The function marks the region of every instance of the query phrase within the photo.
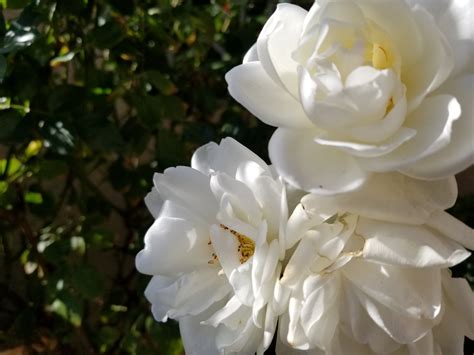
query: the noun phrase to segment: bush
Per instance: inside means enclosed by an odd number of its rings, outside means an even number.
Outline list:
[[[0,0],[3,9],[0,21],[0,81],[0,271],[0,350],[16,348],[19,352],[84,353],[181,354],[182,349],[176,325],[171,322],[164,324],[154,322],[143,292],[149,278],[138,274],[134,267],[134,256],[143,246],[143,235],[153,221],[142,200],[151,188],[153,173],[175,165],[187,165],[194,149],[209,141],[218,141],[225,136],[232,136],[264,158],[272,129],[262,124],[229,97],[223,75],[239,62],[275,6],[272,1],[108,0]],[[463,199],[454,212],[472,224],[473,200]],[[454,270],[460,276],[474,277],[472,259]],[[312,1],[299,1],[307,7]]]

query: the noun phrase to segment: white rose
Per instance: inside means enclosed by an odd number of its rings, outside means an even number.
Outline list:
[[[323,194],[348,191],[360,187],[371,173],[397,171],[420,179],[438,179],[457,173],[474,162],[474,124],[473,101],[474,88],[473,59],[474,27],[472,23],[474,4],[471,0],[432,1],[424,0],[337,0],[322,0],[316,2],[308,12],[292,4],[281,4],[265,25],[256,43],[245,56],[243,64],[231,70],[226,76],[231,95],[265,123],[278,127],[269,144],[270,157],[279,174],[289,182],[304,190]]]
[[[287,247],[296,246],[284,270],[281,285],[291,289],[288,310],[280,318],[279,326],[281,346],[306,351],[311,354],[345,354],[350,349],[361,349],[359,354],[440,354],[439,350],[456,349],[452,354],[460,354],[465,335],[474,338],[473,327],[474,297],[465,280],[452,281],[444,275],[446,269],[465,260],[470,254],[465,248],[474,249],[474,231],[442,210],[453,204],[456,194],[454,178],[431,182],[416,181],[398,174],[378,174],[358,191],[330,197],[313,195],[303,197],[300,205],[295,208],[287,223]],[[445,191],[430,196],[430,191]],[[460,325],[450,330],[455,323]]]
[[[153,315],[159,321],[165,321],[168,317],[180,321],[180,327],[187,354],[250,353],[262,353],[271,343],[276,326],[277,316],[285,310],[284,294],[278,292],[280,276],[285,249],[282,231],[285,227],[288,216],[285,187],[260,158],[231,138],[225,138],[220,144],[210,143],[198,149],[192,157],[192,168],[184,167],[170,168],[162,174],[155,174],[154,181],[155,187],[145,200],[156,220],[145,235],[145,248],[136,256],[136,266],[139,271],[153,276],[145,292],[146,297],[151,302]]]

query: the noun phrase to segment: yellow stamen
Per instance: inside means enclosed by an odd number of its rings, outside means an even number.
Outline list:
[[[237,238],[239,244],[238,248],[239,260],[241,264],[245,263],[247,260],[253,256],[255,249],[255,242],[248,237],[220,223],[220,227],[226,231],[230,232],[233,236]]]
[[[387,49],[378,43],[373,43],[372,52],[372,66],[377,69],[382,70],[382,69],[386,69],[392,66],[392,64],[389,53],[388,53]]]

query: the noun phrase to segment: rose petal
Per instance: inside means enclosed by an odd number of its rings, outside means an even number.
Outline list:
[[[460,263],[471,255],[458,244],[440,236],[432,232],[427,228],[422,226],[413,226],[401,224],[386,223],[368,219],[360,218],[357,228],[357,233],[361,235],[365,238],[365,243],[363,251],[363,255],[365,259],[387,264],[418,268],[431,267],[451,267]]]
[[[474,230],[449,214],[443,211],[436,211],[431,215],[429,220],[427,221],[427,225],[443,234],[445,236],[459,243],[470,250],[474,250]]]
[[[433,212],[446,209],[453,206],[457,196],[457,185],[454,177],[433,181],[420,181],[395,173],[388,173],[384,174],[373,174],[363,186],[358,190],[329,197],[324,196],[308,195],[302,198],[301,202],[307,213],[319,213],[326,210],[330,215],[339,212],[347,212],[379,220],[398,223],[422,224],[429,220]]]
[[[290,183],[306,191],[323,194],[328,194],[353,190],[361,186],[368,176],[357,164],[352,157],[336,150],[319,145],[313,141],[314,135],[313,131],[303,130],[292,130],[280,128],[273,135],[269,144],[269,154],[272,162],[280,175]]]
[[[263,122],[273,126],[294,127],[311,127],[311,122],[307,119],[306,115],[299,102],[284,89],[273,81],[264,70],[260,62],[249,62],[234,68],[225,75],[230,95]]]
[[[402,315],[416,319],[434,319],[441,314],[441,279],[440,270],[432,268],[420,269],[410,269],[385,265],[380,265],[355,259],[343,269],[344,276],[349,279],[353,285],[378,302],[389,308],[393,313]]]
[[[298,64],[291,57],[291,53],[298,47],[298,40],[302,30],[303,24],[307,11],[298,6],[290,4],[278,4],[276,10],[265,24],[257,40],[257,46],[258,56],[261,64],[269,76],[273,78],[276,83],[281,82],[286,89],[296,98],[298,98],[298,78],[296,73]]]
[[[440,178],[455,174],[465,169],[474,163],[474,102],[472,94],[474,91],[474,74],[470,74],[456,79],[439,88],[438,92],[452,94],[461,103],[461,117],[455,121],[452,127],[451,138],[449,144],[437,152],[422,159],[402,170],[406,174],[418,178],[427,179]]]
[[[252,162],[256,164],[267,174],[271,176],[271,173],[266,163],[254,153],[231,137],[227,137],[222,139],[219,145],[213,142],[211,142],[198,148],[192,156],[191,165],[192,168],[198,170],[204,174],[209,175],[213,172],[219,171],[217,172],[225,173],[231,177],[235,177],[240,166],[245,163]],[[190,183],[190,187],[196,189],[193,183]]]
[[[411,128],[417,131],[417,136],[390,153],[376,158],[358,158],[358,162],[367,170],[380,172],[397,170],[412,165],[421,159],[437,152],[449,144],[451,139],[452,125],[461,116],[461,107],[458,101],[453,97],[449,95],[438,95],[424,100],[417,110],[413,112],[406,123],[406,127]]]

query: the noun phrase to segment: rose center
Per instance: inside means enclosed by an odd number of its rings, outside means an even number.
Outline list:
[[[246,262],[254,255],[255,249],[255,242],[250,238],[245,235],[238,232],[228,227],[223,224],[218,225],[224,230],[237,239],[238,243],[237,251],[239,259],[240,265]],[[219,262],[218,258],[215,252],[213,252],[211,260],[209,260],[208,264],[215,264]],[[207,245],[213,245],[210,240]]]

